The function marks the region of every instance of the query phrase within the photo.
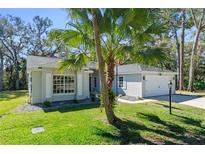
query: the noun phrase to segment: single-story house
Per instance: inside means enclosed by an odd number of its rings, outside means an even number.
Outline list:
[[[175,85],[176,81],[175,80],[177,72],[167,71],[169,70],[163,70],[160,68],[149,66],[138,64],[128,64],[126,65],[120,65],[115,68],[115,78],[113,86],[113,90],[118,94],[142,98],[145,97],[156,96],[161,95],[165,95],[169,94],[169,89],[168,85],[171,80],[172,84],[172,94],[176,93],[175,92]],[[118,79],[117,81],[115,80]]]
[[[28,56],[27,59],[28,86],[29,92],[30,102],[34,104],[37,103],[41,103],[45,101],[56,101],[79,100],[88,99],[91,93],[100,93],[100,85],[98,71],[96,66],[96,62],[90,62],[87,66],[83,68],[79,71],[75,72],[68,70],[61,72],[57,71],[59,58],[54,58],[34,56]],[[153,67],[136,64],[130,64],[128,65],[122,65],[115,68],[115,79],[113,83],[113,91],[117,94],[132,96],[137,97],[144,97],[168,94],[168,84],[170,80],[175,83],[175,72],[161,70],[160,68]],[[172,93],[175,93],[175,85],[173,83]]]

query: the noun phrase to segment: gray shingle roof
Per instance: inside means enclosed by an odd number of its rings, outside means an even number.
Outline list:
[[[156,72],[163,73],[161,72],[172,73],[176,73],[168,70],[164,70],[160,68],[151,66],[144,65],[138,64],[128,64],[126,65],[119,65],[118,68],[118,74],[134,74],[142,72]],[[59,60],[61,60],[60,58],[40,57],[42,56],[28,56],[27,59],[27,69],[42,67],[56,67]],[[91,69],[96,69],[97,67],[97,63],[93,61],[92,61],[86,66]]]
[[[166,73],[164,72],[169,73],[176,73],[168,70],[164,70],[158,67],[149,66],[140,64],[128,64],[126,65],[119,65],[118,68],[118,74],[134,74],[142,72],[158,72],[161,73],[159,72],[163,73],[162,72]]]
[[[42,67],[46,67],[53,68],[57,67],[57,64],[59,60],[63,60],[59,58],[56,58],[45,57],[37,56],[28,56],[27,59],[27,69]],[[97,63],[93,61],[92,61],[88,63],[87,67],[91,69],[96,69],[96,67]]]
[[[57,58],[43,57],[39,56],[28,56],[27,59],[27,69],[40,67],[40,66],[48,64],[50,64],[55,63],[53,64],[58,63],[56,62],[61,59]]]

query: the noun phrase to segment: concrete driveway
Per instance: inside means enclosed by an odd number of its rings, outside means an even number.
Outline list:
[[[202,97],[190,95],[174,94],[176,95],[172,95],[172,100],[173,102],[182,104],[189,105],[191,106],[200,108],[205,109],[205,97]],[[161,101],[169,101],[169,96],[167,95],[162,95],[164,96],[160,96],[148,97],[148,99],[156,100]]]

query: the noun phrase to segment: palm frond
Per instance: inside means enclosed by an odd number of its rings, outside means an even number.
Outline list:
[[[167,55],[164,53],[162,48],[153,48],[155,47],[151,48],[149,48],[151,47],[147,48],[143,50],[138,51],[134,53],[132,53],[132,60],[139,63],[149,65],[153,65],[158,66],[156,65],[162,66],[164,62],[166,62],[168,59]]]
[[[59,60],[58,66],[58,70],[60,71],[69,70],[73,71],[77,71],[81,69],[87,65],[89,60],[89,58],[85,53],[82,53],[78,54],[70,54],[67,58],[60,61]]]

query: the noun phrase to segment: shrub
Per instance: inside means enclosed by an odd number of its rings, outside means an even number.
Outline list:
[[[51,106],[51,102],[47,100],[43,102],[43,105],[47,107],[50,107]]]
[[[109,99],[110,104],[111,102],[111,107],[114,108],[116,104],[115,95],[115,93],[111,90],[108,91]],[[102,95],[100,95],[100,97],[101,107],[100,105],[101,108],[104,107],[104,103],[102,101]]]
[[[204,90],[205,88],[205,82],[200,80],[197,80],[193,83],[194,89],[199,90]]]
[[[194,80],[193,86],[194,90],[205,90],[205,81],[201,80]],[[188,87],[188,79],[185,79],[184,84],[185,87]]]

